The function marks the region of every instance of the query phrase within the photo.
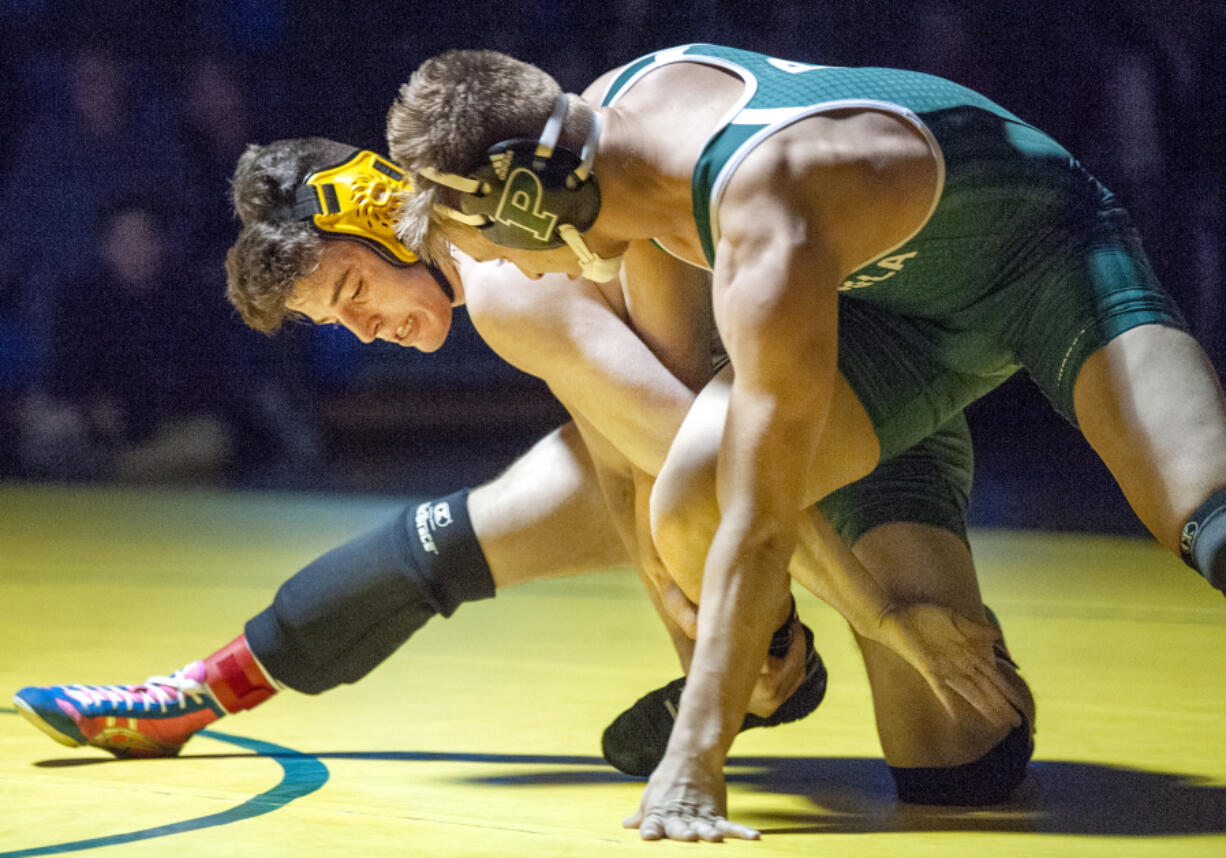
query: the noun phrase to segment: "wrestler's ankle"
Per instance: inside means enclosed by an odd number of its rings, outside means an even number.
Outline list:
[[[205,681],[214,697],[228,714],[254,708],[276,694],[280,686],[269,674],[249,647],[245,635],[241,635],[203,660],[206,672]]]

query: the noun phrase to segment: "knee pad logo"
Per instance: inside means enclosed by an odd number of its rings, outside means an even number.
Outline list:
[[[442,502],[435,505],[433,511],[434,528],[442,528],[449,525],[453,522],[449,502]]]
[[[437,530],[451,525],[454,521],[449,502],[444,501],[434,504],[428,502],[420,504],[415,511],[414,522],[415,529],[423,550],[438,556],[439,551],[434,539],[433,532]]]

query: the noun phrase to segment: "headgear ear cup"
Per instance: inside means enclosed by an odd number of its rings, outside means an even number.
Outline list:
[[[600,187],[592,171],[601,125],[600,113],[593,112],[591,125],[581,155],[556,145],[570,96],[560,94],[538,141],[524,138],[503,141],[487,150],[486,159],[467,176],[443,173],[427,166],[420,170],[422,177],[460,192],[460,210],[439,207],[450,218],[481,230],[487,241],[512,249],[546,250],[568,245],[578,256],[584,276],[603,282],[615,278],[621,259],[603,260],[588,248],[581,235],[593,226],[601,207]]]
[[[473,171],[472,176],[490,189],[488,193],[467,194],[461,198],[461,211],[470,215],[484,215],[488,221],[482,232],[487,239],[499,245],[517,249],[540,250],[561,247],[565,242],[556,229],[561,224],[569,224],[582,234],[592,227],[600,208],[600,190],[594,177],[579,182],[573,175],[582,161],[567,150],[555,150],[551,158],[543,162],[535,156],[536,140],[513,140],[500,143],[487,152],[487,161]]]
[[[368,150],[356,150],[349,158],[333,166],[307,174],[295,191],[293,218],[309,221],[322,236],[329,239],[341,239],[359,242],[391,264],[402,267],[420,263],[420,258],[397,239],[394,230],[394,219],[401,193],[414,190],[404,172],[389,161]],[[449,300],[455,297],[448,279],[435,266],[426,266]]]
[[[397,240],[393,229],[394,215],[399,204],[398,193],[413,189],[402,171],[390,162],[367,150],[358,150],[347,159],[335,165],[307,174],[295,192],[294,219],[309,220],[325,237],[355,240],[366,245],[392,264],[405,266],[417,263],[418,257]]]

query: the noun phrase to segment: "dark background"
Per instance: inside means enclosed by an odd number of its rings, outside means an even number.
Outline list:
[[[978,89],[1053,135],[1128,203],[1159,273],[1220,370],[1226,360],[1221,301],[1226,235],[1226,117],[1222,105],[1226,4],[1215,2],[975,2],[692,2],[329,2],[298,0],[90,3],[0,0],[6,50],[0,54],[0,187],[0,478],[399,493],[443,492],[488,478],[565,416],[541,385],[506,367],[477,340],[462,312],[447,346],[431,357],[384,345],[362,346],[346,332],[295,327],[271,339],[245,330],[223,299],[222,258],[237,229],[226,198],[233,164],[246,143],[317,134],[383,151],[383,119],[398,87],[421,59],[450,47],[493,47],[541,65],[574,92],[605,70],[659,47],[691,41],[722,42],[812,63],[906,67],[936,73]],[[1101,464],[1023,376],[976,404],[970,414],[977,447],[974,524],[1139,533],[1139,528]]]

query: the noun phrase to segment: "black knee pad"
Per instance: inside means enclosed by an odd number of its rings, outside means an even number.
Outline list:
[[[250,648],[272,677],[284,685],[304,693],[319,693],[343,683],[355,683],[388,657],[435,613],[449,616],[461,602],[494,596],[494,582],[467,517],[467,491],[439,500],[408,507],[389,522],[323,555],[284,582],[270,606],[247,623],[245,631]]]
[[[1183,560],[1220,591],[1226,594],[1226,487],[1212,495],[1199,507],[1185,525],[1181,533],[1180,549]]]
[[[890,767],[900,801],[916,804],[982,806],[1003,803],[1025,777],[1027,767],[1033,753],[1033,742],[1029,725],[1023,715],[1022,723],[982,757],[970,763],[951,767]]]

